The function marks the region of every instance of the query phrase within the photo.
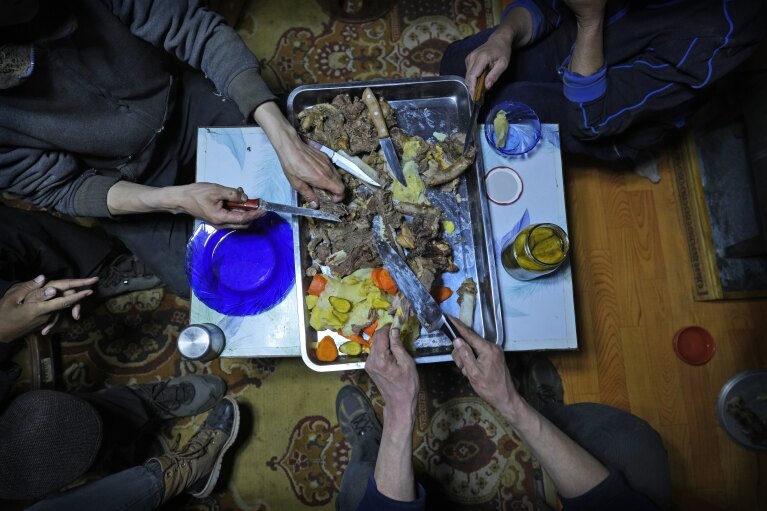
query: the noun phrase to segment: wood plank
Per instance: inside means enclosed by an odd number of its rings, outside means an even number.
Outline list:
[[[599,376],[599,392],[603,403],[628,411],[630,407],[626,385],[623,358],[620,341],[619,324],[619,317],[614,275],[609,252],[605,251],[589,251],[587,255],[588,259],[589,274],[591,278],[590,290],[594,304],[592,308],[592,318],[595,329],[595,342],[598,372]]]
[[[614,271],[614,286],[617,297],[616,303],[620,327],[635,327],[640,325],[641,311],[638,286],[639,282],[636,271],[636,257],[633,246],[636,234],[634,229],[626,228],[614,229],[609,229],[609,251]]]
[[[625,367],[626,383],[631,409],[631,413],[645,420],[657,430],[661,427],[658,412],[658,404],[654,394],[654,375],[645,369],[650,366],[646,328],[620,328],[623,357],[626,361]]]
[[[631,240],[633,241],[634,269],[641,278],[665,279],[666,275],[664,251],[660,239],[657,214],[652,191],[636,191],[627,193],[635,226]]]

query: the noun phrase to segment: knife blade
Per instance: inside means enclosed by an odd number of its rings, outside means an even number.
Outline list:
[[[379,102],[370,88],[366,88],[363,92],[363,100],[367,107],[372,121],[376,129],[379,141],[391,173],[403,186],[407,186],[403,171],[390,136]]]
[[[464,153],[468,151],[474,140],[477,127],[477,123],[479,112],[484,101],[485,82],[489,69],[487,67],[480,75],[477,80],[472,98],[473,104],[473,108],[464,146]]]
[[[366,183],[376,187],[381,187],[381,184],[370,176],[357,164],[346,156],[305,136],[304,138],[305,142],[310,146],[315,148],[327,155],[336,166],[346,171],[355,177]]]
[[[383,223],[380,215],[375,215],[372,228],[375,245],[385,267],[396,284],[399,290],[411,303],[416,316],[427,331],[432,332],[440,330],[452,341],[459,335],[442,312],[441,308],[409,267],[405,261],[384,238]]]
[[[230,209],[251,210],[262,210],[316,218],[334,222],[340,222],[341,220],[338,216],[319,210],[312,209],[273,203],[268,202],[262,199],[257,198],[241,202],[225,201],[224,206]]]

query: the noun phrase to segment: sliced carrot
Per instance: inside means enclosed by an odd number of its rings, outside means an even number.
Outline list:
[[[373,336],[377,328],[378,324],[378,320],[376,320],[376,321],[367,327],[362,331],[370,337],[372,337]]]
[[[336,360],[338,356],[338,351],[337,347],[333,338],[329,336],[324,336],[319,342],[317,346],[316,352],[318,360],[326,362],[331,362]]]
[[[397,285],[391,277],[388,271],[384,268],[377,268],[372,270],[371,276],[375,285],[384,291],[391,295],[397,294],[398,290]]]
[[[315,274],[309,286],[307,293],[310,295],[320,296],[324,290],[327,283],[327,279],[323,275],[319,274]]]
[[[431,289],[431,294],[438,303],[442,303],[448,299],[453,295],[453,291],[449,288],[444,286],[437,286]]]

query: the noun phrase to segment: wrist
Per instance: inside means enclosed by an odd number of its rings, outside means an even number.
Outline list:
[[[499,44],[510,47],[515,43],[516,32],[511,24],[500,24],[497,28],[489,37],[498,42]]]
[[[383,415],[384,421],[384,427],[394,432],[405,432],[409,435],[412,431],[415,423],[415,413],[414,406],[390,406],[388,405],[384,407]]]
[[[278,145],[300,139],[295,129],[284,116],[275,102],[271,101],[262,104],[257,107],[253,114],[253,119],[265,132],[270,141],[277,149]]]
[[[495,406],[512,426],[514,426],[522,421],[525,416],[529,414],[529,404],[517,393],[509,396],[500,403]]]
[[[593,36],[597,34],[601,35],[603,31],[604,17],[604,13],[600,11],[599,13],[586,16],[578,16],[577,21],[578,36]]]
[[[170,186],[166,187],[153,189],[147,196],[147,202],[150,202],[152,207],[173,214],[187,213],[188,209],[186,205],[189,194],[183,192],[183,186]]]

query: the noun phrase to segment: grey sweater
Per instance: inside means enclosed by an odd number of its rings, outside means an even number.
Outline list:
[[[121,178],[141,183],[153,153],[158,150],[158,135],[171,115],[174,103],[173,58],[203,72],[223,95],[237,104],[244,117],[248,117],[261,103],[275,99],[260,76],[260,64],[233,29],[227,26],[221,17],[201,7],[196,0],[64,0],[69,2],[77,23],[55,40],[37,46],[35,68],[30,78],[17,87],[0,91],[0,188],[39,206],[78,216],[109,216],[106,199],[109,188]]]

